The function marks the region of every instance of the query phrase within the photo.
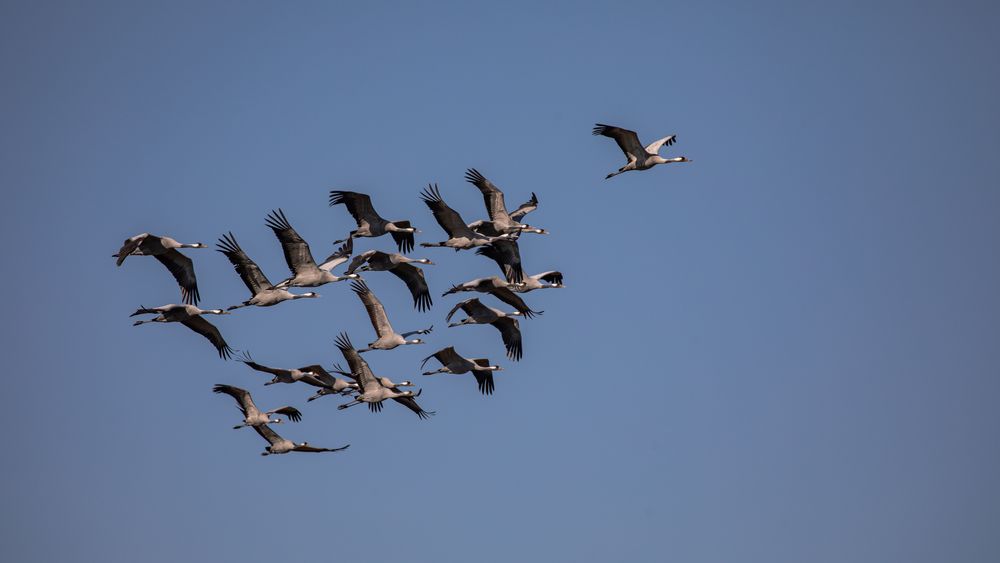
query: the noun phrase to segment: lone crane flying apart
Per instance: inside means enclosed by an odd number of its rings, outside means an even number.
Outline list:
[[[691,160],[683,156],[672,158],[662,158],[658,153],[664,145],[670,146],[676,141],[676,135],[671,135],[655,141],[644,147],[640,142],[636,132],[618,127],[602,124],[596,124],[593,130],[593,134],[613,138],[624,153],[628,161],[626,165],[621,168],[616,172],[608,174],[605,180],[624,172],[635,170],[647,170],[658,164],[678,162],[691,162]]]

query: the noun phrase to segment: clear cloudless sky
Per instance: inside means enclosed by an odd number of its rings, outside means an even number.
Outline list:
[[[3,195],[3,453],[0,458],[0,561],[513,561],[996,562],[1000,557],[1000,266],[998,10],[992,2],[274,2],[5,2],[0,3],[0,184]],[[481,196],[462,176],[475,166],[504,190],[510,207],[537,193],[542,205],[527,219],[553,234],[522,237],[522,255],[529,274],[559,268],[568,287],[524,296],[544,316],[523,323],[525,359],[511,363],[491,327],[445,328],[444,314],[461,296],[440,296],[450,284],[497,273],[495,264],[468,252],[419,248],[436,304],[428,314],[416,313],[400,282],[386,272],[366,275],[399,331],[436,325],[426,344],[368,355],[376,373],[418,382],[429,422],[392,403],[376,416],[359,407],[338,412],[339,397],[305,403],[313,389],[297,385],[262,386],[268,376],[220,359],[205,340],[179,325],[132,326],[134,308],[179,301],[173,278],[152,258],[133,258],[117,269],[111,257],[126,237],[145,231],[210,244],[230,230],[275,283],[288,273],[264,216],[280,206],[320,258],[354,226],[345,209],[326,205],[330,188],[366,191],[386,218],[413,220],[421,242],[445,238],[417,194],[430,181],[469,222],[485,216]],[[360,346],[374,338],[363,308],[345,283],[320,287],[321,298],[212,318],[232,345],[266,364],[286,367],[343,362],[332,341],[343,330]],[[240,418],[231,398],[210,393],[215,382],[248,387],[261,406],[297,405],[305,419],[275,429],[291,440],[351,448],[343,453],[259,457],[265,443],[251,431],[230,429]],[[625,161],[612,140],[590,135],[595,121],[634,129],[645,142],[676,132],[679,141],[664,152],[695,160],[603,180]],[[492,398],[479,395],[470,376],[420,376],[420,359],[447,344],[505,365]],[[204,307],[226,307],[248,296],[222,254],[192,249]],[[358,240],[356,251],[393,246],[387,238]]]

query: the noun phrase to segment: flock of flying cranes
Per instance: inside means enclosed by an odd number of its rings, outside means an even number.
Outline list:
[[[153,256],[167,268],[178,283],[183,303],[136,310],[131,316],[154,315],[151,319],[137,321],[133,324],[179,322],[209,340],[222,359],[230,359],[235,352],[205,315],[224,315],[244,307],[270,307],[285,301],[318,297],[317,292],[291,293],[289,287],[314,287],[351,279],[351,288],[363,304],[378,338],[358,350],[345,332],[334,339],[349,368],[345,370],[337,364],[328,370],[317,364],[294,369],[276,368],[259,364],[245,351],[237,358],[252,369],[274,375],[265,385],[300,382],[319,389],[307,402],[326,395],[351,396],[352,400],[337,407],[341,410],[364,402],[372,412],[381,412],[383,402],[390,399],[410,409],[422,420],[434,415],[415,402],[422,391],[402,390],[414,383],[376,376],[361,354],[374,350],[391,350],[400,346],[423,344],[423,339],[407,337],[430,334],[434,327],[399,333],[394,330],[383,305],[358,273],[388,271],[405,283],[417,311],[427,312],[433,305],[423,269],[414,264],[434,265],[429,259],[414,259],[401,254],[413,251],[417,230],[408,220],[388,221],[377,213],[368,194],[336,190],[329,192],[329,206],[344,205],[357,224],[334,253],[317,265],[306,241],[299,236],[281,209],[273,210],[265,220],[279,241],[291,276],[274,285],[242,248],[231,231],[219,238],[216,249],[228,259],[250,292],[250,298],[227,309],[199,309],[200,296],[192,260],[178,250],[184,248],[207,248],[204,243],[182,244],[172,238],[143,233],[128,238],[115,256],[118,267],[130,256]],[[448,327],[487,323],[498,330],[509,360],[519,361],[524,351],[518,317],[530,319],[543,312],[532,310],[519,295],[540,289],[563,287],[563,273],[552,270],[533,275],[523,273],[518,242],[524,233],[549,234],[543,229],[520,222],[539,206],[536,195],[508,213],[503,192],[476,169],[469,169],[464,178],[482,193],[489,218],[469,223],[445,203],[437,185],[428,185],[419,195],[449,238],[440,242],[421,242],[420,247],[447,247],[456,251],[472,249],[497,263],[504,277],[492,276],[453,285],[443,296],[461,292],[476,292],[490,295],[515,309],[508,313],[482,303],[478,296],[458,302],[444,318],[448,323],[460,309],[466,316]],[[332,452],[348,448],[320,448],[284,439],[268,426],[285,422],[276,414],[298,423],[302,413],[291,405],[261,412],[246,389],[219,384],[212,391],[232,396],[243,414],[243,422],[233,428],[251,427],[269,443],[262,455],[292,452]],[[597,123],[592,133],[614,138],[629,162],[606,179],[631,170],[646,170],[658,164],[691,161],[684,157],[665,159],[657,155],[662,146],[674,144],[676,136],[665,137],[643,147],[634,131]],[[493,372],[504,369],[485,358],[464,358],[451,345],[424,358],[421,369],[433,358],[442,366],[422,375],[472,373],[482,394],[491,395],[495,388]],[[353,257],[353,239],[391,235],[400,253],[370,250]],[[335,275],[333,269],[346,263],[343,274]]]

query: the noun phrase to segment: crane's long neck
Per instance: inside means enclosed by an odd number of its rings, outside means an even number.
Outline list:
[[[654,163],[657,164],[670,163],[687,162],[688,160],[684,157],[664,158],[657,155],[654,158]]]
[[[430,264],[434,263],[430,260],[425,258],[421,258],[417,259],[404,256],[399,256],[398,260],[403,263],[411,263]]]
[[[390,222],[385,225],[385,230],[391,232],[396,232],[413,233],[417,230],[413,227],[399,227],[394,223]]]

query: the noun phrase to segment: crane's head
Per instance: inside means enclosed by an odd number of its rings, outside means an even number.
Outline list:
[[[415,339],[406,341],[406,344],[421,344],[425,343],[422,339],[418,338]]]

